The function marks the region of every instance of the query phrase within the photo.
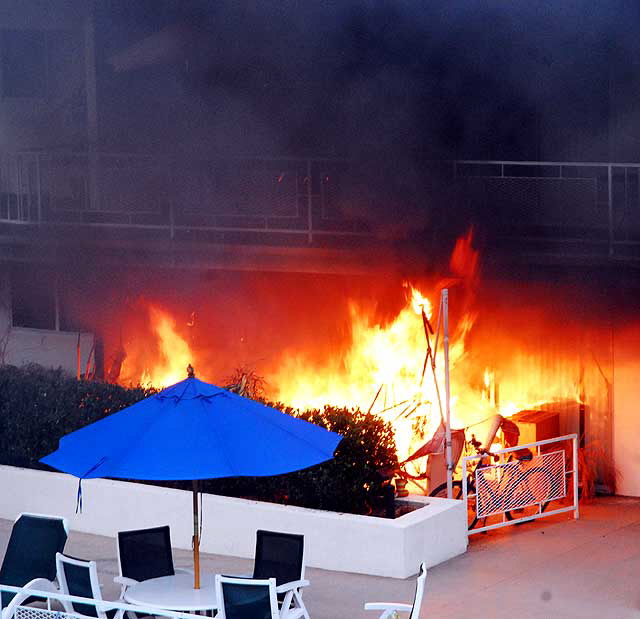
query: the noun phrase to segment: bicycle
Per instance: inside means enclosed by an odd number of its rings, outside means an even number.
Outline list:
[[[466,445],[471,444],[479,457],[478,463],[467,475],[465,480],[467,491],[469,519],[468,529],[474,529],[481,517],[484,521],[489,516],[503,512],[508,520],[514,520],[545,511],[550,502],[553,489],[553,480],[551,474],[543,468],[538,466],[527,467],[527,463],[533,462],[533,453],[527,449],[514,452],[515,460],[512,455],[506,463],[513,462],[510,472],[505,473],[504,468],[500,469],[497,479],[489,481],[484,485],[479,497],[476,488],[476,471],[492,467],[492,461],[498,462],[500,457],[483,448],[481,443],[472,435],[472,439]],[[453,499],[463,499],[463,480],[453,480]],[[447,497],[447,483],[442,483],[428,495],[435,497]],[[478,517],[477,503],[480,499],[481,512],[484,516]],[[494,471],[498,472],[498,468],[494,467]]]

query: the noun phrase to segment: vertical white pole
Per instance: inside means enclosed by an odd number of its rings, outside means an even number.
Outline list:
[[[445,391],[445,409],[446,413],[445,426],[446,461],[447,469],[447,498],[452,499],[452,476],[453,472],[452,455],[452,446],[450,416],[450,388],[449,365],[449,331],[448,308],[448,289],[443,289],[441,299],[442,303],[443,323],[444,339],[443,337],[444,353]]]
[[[573,470],[573,482],[574,504],[575,508],[574,515],[575,520],[579,518],[579,473],[578,469],[579,465],[579,456],[578,452],[579,446],[577,434],[572,438],[573,460],[572,466]]]

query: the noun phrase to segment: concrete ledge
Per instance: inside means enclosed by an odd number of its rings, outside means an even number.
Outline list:
[[[463,553],[467,549],[466,510],[461,501],[423,497],[411,497],[426,505],[394,520],[373,517],[322,511],[213,495],[203,495],[203,523],[201,548],[203,552],[249,558],[254,556],[255,532],[258,528],[305,534],[305,562],[311,567],[399,578],[406,578],[416,573],[422,560],[430,567]],[[72,530],[114,537],[118,531],[167,524],[171,525],[172,543],[177,548],[190,549],[192,533],[192,496],[189,492],[134,483],[100,479],[83,481],[83,514],[75,514],[78,479],[66,474],[0,466],[0,518],[12,520],[22,511],[60,515],[68,518]]]

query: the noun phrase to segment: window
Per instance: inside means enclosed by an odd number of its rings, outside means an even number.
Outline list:
[[[30,30],[1,30],[0,35],[1,87],[2,96],[8,98],[41,98],[45,96],[47,71],[46,62],[46,41],[44,31]]]
[[[30,264],[14,265],[11,274],[11,289],[12,323],[14,327],[22,327],[54,330],[56,326],[55,293],[55,277],[51,272],[36,265]]]

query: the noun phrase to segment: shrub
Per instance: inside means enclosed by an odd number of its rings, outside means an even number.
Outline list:
[[[60,370],[47,369],[37,365],[30,365],[25,367],[0,366],[0,435],[2,442],[0,453],[0,463],[29,468],[46,468],[37,461],[45,455],[57,449],[59,440],[62,436],[133,404],[152,392],[141,388],[129,389],[96,381],[79,381]]]
[[[323,410],[293,411],[278,403],[272,406],[338,433],[344,437],[337,449],[335,458],[312,468],[280,476],[207,480],[201,484],[203,491],[233,496],[241,496],[329,510],[362,513],[369,511],[372,499],[380,493],[384,479],[379,470],[393,469],[397,462],[391,426],[377,416],[359,411],[326,406]],[[25,367],[0,366],[0,434],[2,441],[0,464],[34,468],[44,468],[37,460],[55,450],[62,436],[131,405],[154,392],[140,388],[126,388],[95,381],[79,381],[60,370],[51,370],[32,365]],[[191,489],[190,482],[162,482],[162,485]]]
[[[295,411],[280,404],[272,405],[284,411],[340,434],[344,437],[337,448],[333,459],[305,470],[273,477],[232,478],[204,481],[204,491],[233,496],[242,496],[275,501],[313,508],[354,513],[368,513],[379,495],[386,480],[381,471],[393,469],[398,465],[392,427],[378,416],[358,410],[327,406],[322,410]]]

